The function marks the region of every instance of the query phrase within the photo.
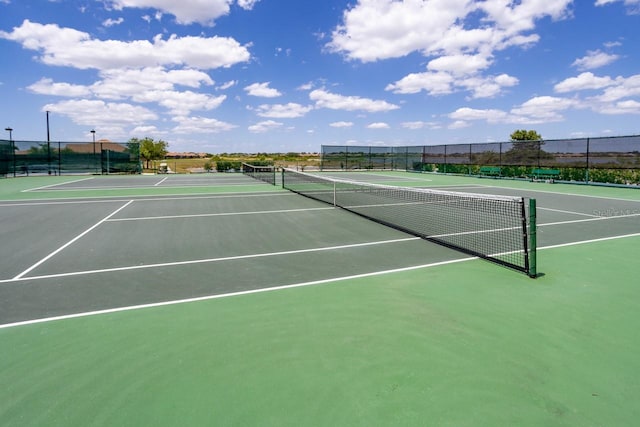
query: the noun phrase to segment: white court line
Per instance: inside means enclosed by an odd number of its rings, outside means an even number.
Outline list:
[[[146,190],[156,188],[154,183],[145,186],[141,185],[137,186],[126,186],[92,187],[75,188],[65,189],[57,189],[54,191],[58,193],[69,192],[78,192],[90,190],[95,191],[131,190]],[[221,183],[219,184],[211,184],[189,185],[166,185],[161,188],[174,189],[185,189],[205,187],[209,188],[222,187],[255,187],[255,184],[237,183]],[[36,192],[40,191],[39,189],[27,190],[31,192]]]
[[[9,283],[19,281],[37,280],[93,274],[145,269],[209,263],[238,260],[260,258],[287,255],[318,252],[386,244],[410,241],[421,239],[418,237],[405,238],[388,240],[327,247],[305,249],[276,252],[244,255],[183,261],[129,266],[103,269],[80,271],[39,276],[21,277],[26,273],[35,267],[35,266],[17,276],[12,279],[6,279],[0,280],[0,283]],[[78,240],[79,236],[73,240]]]
[[[476,257],[470,257],[421,265],[341,277],[320,280],[287,285],[244,291],[168,301],[115,308],[44,318],[23,321],[5,324],[0,324],[0,329],[50,322],[54,321],[78,318],[128,311],[196,302],[275,291],[337,282],[409,271],[428,268],[469,261],[479,259]],[[630,234],[568,243],[538,248],[538,250],[544,250],[606,241],[634,237],[640,237],[640,233]]]
[[[234,198],[267,197],[285,196],[290,197],[299,195],[289,192],[271,192],[257,193],[233,192],[231,193],[196,193],[189,196],[167,195],[168,196],[146,195],[137,195],[124,198],[113,198],[116,196],[99,196],[76,199],[72,198],[62,198],[51,202],[51,199],[29,199],[32,201],[17,201],[14,203],[0,203],[0,208],[8,206],[35,206],[46,205],[69,204],[99,203],[118,202],[125,202],[131,200],[131,197],[136,197],[136,202],[157,201],[192,200],[209,199]]]
[[[93,177],[89,177],[89,178],[78,179],[76,180],[59,183],[49,185],[35,188],[22,190],[21,192],[32,192],[48,188],[64,185],[72,183],[80,182],[94,179]]]
[[[136,221],[145,220],[172,219],[191,218],[207,217],[230,216],[251,215],[255,215],[279,213],[304,212],[311,211],[332,210],[337,209],[331,205],[326,207],[290,209],[282,210],[256,211],[249,212],[245,211],[237,212],[217,213],[197,214],[172,215],[162,216],[139,217],[110,219],[106,222]]]
[[[94,229],[103,223],[111,217],[132,203],[134,202],[131,200],[113,212],[70,241],[65,244],[54,251],[30,267],[21,273],[15,276],[13,280],[21,279],[25,275],[37,267],[69,246]]]
[[[547,246],[541,248],[537,248],[537,250],[543,250],[559,248],[579,245],[606,241],[627,238],[636,237],[640,237],[640,233],[633,233],[631,234],[623,235],[606,237],[582,241],[565,243]]]
[[[168,177],[166,177],[164,178],[157,183],[153,185],[155,186],[158,186],[168,179]]]
[[[7,207],[39,206],[56,205],[78,204],[99,203],[122,203],[131,199],[129,198],[124,200],[116,199],[85,200],[81,199],[77,200],[59,201],[42,202],[40,201],[30,202],[30,201],[10,203],[0,203],[0,208]]]
[[[568,193],[558,192],[546,190],[538,190],[526,188],[501,187],[499,186],[487,186],[484,188],[492,188],[505,190],[509,190],[519,192],[528,192],[550,194],[558,196],[565,196],[580,197],[597,199],[610,200],[622,201],[629,202],[640,203],[640,199],[629,199],[614,197],[599,196],[595,195],[591,195],[572,193]],[[631,188],[625,190],[632,191],[639,191],[639,190]]]
[[[540,207],[537,207],[537,209],[555,212],[571,214],[581,216],[586,216],[596,218],[600,218],[601,216],[590,214],[583,213],[579,212],[571,211],[556,209]]]
[[[377,276],[426,268],[468,261],[477,258],[463,258],[461,259],[451,260],[421,265],[381,271],[333,278],[287,285],[221,294],[146,304],[93,311],[24,321],[6,324],[0,324],[0,329],[15,327],[40,323],[98,315],[143,309],[188,303],[246,295],[276,291],[303,287],[330,283],[348,280]]]
[[[591,218],[576,220],[563,221],[548,223],[538,223],[537,225],[538,227],[547,226],[551,226],[569,224],[585,222],[599,221],[603,221],[621,219],[636,217],[640,217],[640,213],[638,214],[633,214],[613,216],[606,217],[602,216]]]
[[[476,257],[470,257],[421,265],[341,277],[320,280],[287,285],[223,294],[212,295],[192,298],[122,307],[43,318],[23,321],[5,324],[0,324],[0,329],[50,322],[60,320],[70,319],[142,309],[219,299],[230,297],[268,292],[324,284],[355,279],[364,278],[428,268],[469,261],[479,259]],[[545,250],[578,245],[635,237],[640,237],[640,233],[608,237],[568,243],[537,248],[539,250]]]

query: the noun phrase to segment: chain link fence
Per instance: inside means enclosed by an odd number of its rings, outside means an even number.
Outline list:
[[[528,177],[533,170],[553,169],[558,171],[558,179],[572,181],[591,181],[623,184],[640,183],[640,136],[608,137],[534,141],[411,146],[390,147],[370,146],[322,146],[321,170],[356,170],[361,169],[427,171],[480,175],[483,168],[490,166],[499,171],[498,175],[506,177]]]
[[[100,141],[95,143],[67,142],[27,141],[0,140],[0,175],[8,176],[51,175],[90,174],[132,174],[141,172],[140,153],[139,143],[121,143]]]

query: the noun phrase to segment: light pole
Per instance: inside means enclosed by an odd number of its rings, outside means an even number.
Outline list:
[[[15,165],[15,149],[12,137],[12,134],[13,128],[9,127],[6,127],[5,130],[9,132],[9,139],[11,147],[13,162],[13,173],[14,177],[16,176]]]
[[[96,152],[95,133],[96,133],[95,129],[92,129],[90,132],[92,133],[93,141],[93,150],[94,168],[94,173],[98,174],[97,173],[97,165]]]
[[[48,170],[48,174],[51,175],[51,158],[50,139],[49,118],[49,112],[47,109],[46,114],[46,118],[47,138],[47,156]]]

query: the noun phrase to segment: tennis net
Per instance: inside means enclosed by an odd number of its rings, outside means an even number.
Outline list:
[[[271,166],[253,165],[245,163],[242,163],[242,173],[246,175],[251,176],[252,178],[266,182],[272,185],[276,185],[276,174],[275,167]]]
[[[377,222],[446,246],[523,272],[532,277],[536,277],[535,246],[535,200],[531,199],[528,218],[524,198],[381,185],[338,179],[333,179],[283,168],[282,176],[283,188],[307,197],[336,206]]]

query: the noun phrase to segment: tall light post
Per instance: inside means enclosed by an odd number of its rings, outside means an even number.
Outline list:
[[[47,154],[48,172],[49,176],[51,173],[51,159],[50,138],[49,117],[49,112],[47,109],[46,114],[46,119],[47,139]]]
[[[12,134],[13,128],[7,126],[4,130],[9,132],[9,139],[11,147],[13,163],[13,173],[14,177],[16,176],[15,163],[15,148],[14,143],[12,138]]]
[[[97,173],[97,167],[96,150],[95,133],[96,133],[95,129],[93,129],[89,132],[92,133],[93,141],[93,150],[94,168],[94,173]]]

